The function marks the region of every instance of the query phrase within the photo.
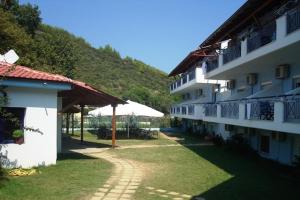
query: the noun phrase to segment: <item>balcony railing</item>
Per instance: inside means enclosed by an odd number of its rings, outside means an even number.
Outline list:
[[[293,98],[287,99],[284,103],[284,113],[285,121],[300,121],[300,97],[296,97],[298,98]]]
[[[210,60],[206,62],[206,72],[209,72],[217,68],[218,68],[218,59],[213,59],[215,60]]]
[[[188,115],[194,115],[194,105],[189,105],[188,108]]]
[[[181,79],[180,79],[176,81],[176,86],[179,87],[181,86]]]
[[[236,102],[228,102],[226,103],[222,103],[221,106],[221,117],[226,118],[231,118],[235,119],[239,118],[239,104]]]
[[[297,8],[297,9],[290,11],[287,13],[287,32],[288,34],[300,28],[300,8]]]
[[[176,114],[180,114],[180,107],[177,107],[176,110]]]
[[[191,81],[195,79],[195,76],[196,72],[197,71],[193,70],[188,73],[189,81]]]
[[[214,117],[218,116],[217,115],[217,104],[207,104],[204,106],[204,110],[205,116]]]
[[[186,115],[188,113],[186,112],[186,108],[187,107],[183,106],[181,107],[182,115]]]
[[[256,100],[258,101],[247,103],[246,106],[246,118],[252,120],[264,120],[273,121],[274,119],[274,103],[273,101],[265,100]]]
[[[223,50],[223,64],[225,64],[241,56],[241,42],[239,42],[235,45],[227,48],[228,49]]]
[[[276,22],[274,21],[263,27],[263,28],[256,32],[251,35],[247,40],[247,51],[248,53],[265,45],[275,40],[276,40]]]

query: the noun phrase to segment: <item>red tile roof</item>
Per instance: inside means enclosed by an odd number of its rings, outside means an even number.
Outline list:
[[[35,80],[44,81],[50,81],[63,83],[67,83],[71,84],[73,89],[72,89],[76,94],[81,93],[81,95],[83,91],[83,93],[93,95],[88,97],[91,99],[85,99],[87,100],[82,99],[82,101],[89,102],[93,101],[94,104],[97,104],[97,101],[101,101],[105,103],[101,103],[103,104],[111,102],[119,104],[119,103],[124,104],[126,104],[126,102],[116,97],[106,93],[102,91],[100,91],[85,83],[80,81],[70,79],[61,75],[55,74],[53,74],[32,69],[27,67],[0,62],[0,77],[3,77],[21,79]]]
[[[51,81],[60,82],[71,83],[72,81],[72,79],[56,74],[52,74],[40,71],[34,70],[30,68],[22,66],[9,64],[8,63],[0,62],[0,76],[4,76],[9,78],[28,79],[34,80]]]

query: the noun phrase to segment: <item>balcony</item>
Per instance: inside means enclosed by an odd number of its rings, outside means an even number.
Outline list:
[[[188,115],[194,115],[194,105],[189,105],[188,108]]]
[[[229,47],[223,51],[223,64],[225,64],[240,57],[241,55],[241,42],[238,42],[236,45]]]
[[[220,104],[221,108],[221,117],[225,118],[229,118],[236,119],[239,117],[239,104],[236,102],[225,102],[227,103],[222,103]]]
[[[179,104],[177,105],[173,105],[171,109],[170,108],[171,114],[171,116],[176,117],[190,119],[198,120],[202,120],[203,116],[203,106],[199,104]]]
[[[300,97],[295,97],[297,98],[287,98],[285,102],[284,103],[284,120],[287,122],[300,122]]]
[[[261,29],[260,30],[253,33],[252,34],[247,40],[247,52],[249,53],[267,44],[272,42],[272,41],[276,40],[276,23],[275,21],[265,26]]]
[[[300,8],[298,8],[296,9],[291,11],[287,13],[287,34],[291,33],[295,31],[300,28]]]
[[[246,105],[246,119],[253,120],[265,120],[274,121],[274,102],[270,100],[259,100],[254,102],[248,103]]]
[[[218,68],[219,62],[218,64],[218,59],[214,59],[212,60],[208,60],[206,63],[206,72],[209,72],[217,68]]]
[[[300,9],[298,9],[288,12],[287,15],[283,15],[259,29],[259,30],[249,34],[251,35],[246,38],[235,46],[229,47],[223,51],[223,53],[219,55],[219,60],[218,67],[212,67],[206,70],[205,78],[208,79],[225,80],[234,79],[236,74],[242,73],[245,74],[262,69],[261,63],[264,63],[264,67],[274,63],[274,61],[284,63],[289,63],[289,58],[290,52],[298,52],[300,48],[299,44],[300,40]]]
[[[206,104],[204,107],[204,112],[206,117],[217,117],[217,104]]]
[[[170,86],[170,93],[174,93],[182,91],[187,88],[192,87],[190,86],[195,86],[200,83],[204,83],[205,82],[203,73],[201,68],[196,68],[184,74],[177,80],[173,82]]]

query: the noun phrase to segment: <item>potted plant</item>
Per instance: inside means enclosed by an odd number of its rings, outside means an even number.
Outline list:
[[[20,144],[19,145],[24,143],[24,131],[19,129],[15,130],[14,129],[12,136],[14,139],[16,144]]]

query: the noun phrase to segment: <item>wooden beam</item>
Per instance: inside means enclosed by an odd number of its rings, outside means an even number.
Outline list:
[[[116,105],[112,105],[113,109],[112,122],[112,148],[115,148],[116,142],[115,143],[116,137],[116,112],[115,114],[116,110]]]
[[[64,113],[66,111],[74,105],[76,105],[79,101],[80,103],[80,98],[79,98],[77,99],[76,99],[70,103],[68,105],[64,106],[65,107],[61,109],[60,113]]]
[[[81,123],[80,127],[81,125],[80,134],[80,140],[82,144],[83,142],[83,123],[84,123],[83,119],[84,109],[84,105],[80,105],[81,113]]]

